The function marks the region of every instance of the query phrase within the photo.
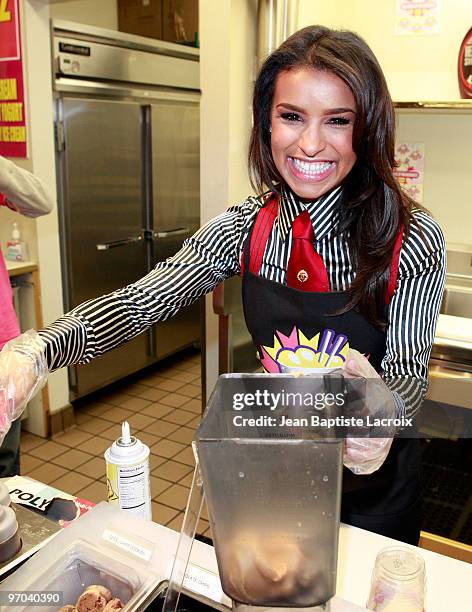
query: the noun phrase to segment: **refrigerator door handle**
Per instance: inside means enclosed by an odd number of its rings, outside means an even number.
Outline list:
[[[179,228],[172,230],[160,232],[155,232],[154,234],[154,238],[163,238],[172,237],[185,234],[189,234],[191,230],[187,227],[181,227],[183,228]]]
[[[137,236],[135,237],[131,237],[123,239],[111,241],[100,244],[96,244],[96,248],[98,251],[109,250],[109,249],[128,245],[141,242],[144,238],[141,236]]]

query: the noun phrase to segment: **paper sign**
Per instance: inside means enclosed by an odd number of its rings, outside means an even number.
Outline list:
[[[0,154],[9,157],[27,157],[26,132],[25,104],[21,42],[21,34],[19,0],[0,0]]]
[[[395,35],[425,35],[438,34],[440,31],[440,0],[397,0],[396,6],[395,27]]]
[[[221,585],[220,579],[218,574],[193,563],[189,562],[186,569],[184,582],[183,586],[190,591],[204,596],[209,599],[219,603],[226,602],[227,598],[223,592]],[[167,576],[170,578],[174,560],[173,557],[167,569]]]
[[[396,145],[395,154],[395,159],[398,166],[394,169],[394,173],[402,189],[414,200],[418,203],[423,203],[424,161],[425,144],[421,143],[401,143]]]
[[[102,538],[129,553],[145,561],[149,561],[151,559],[153,551],[150,549],[135,542],[127,538],[122,535],[108,529],[105,529],[102,534]]]

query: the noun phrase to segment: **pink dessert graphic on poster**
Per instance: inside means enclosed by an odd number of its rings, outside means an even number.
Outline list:
[[[422,143],[398,143],[395,149],[395,159],[397,164],[394,173],[402,189],[416,202],[421,204],[423,201],[424,165],[425,145]]]
[[[440,33],[440,18],[441,4],[440,0],[397,0],[396,4],[395,25],[395,35],[432,35]]]

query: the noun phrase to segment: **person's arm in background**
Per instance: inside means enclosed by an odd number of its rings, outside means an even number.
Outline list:
[[[446,250],[443,234],[438,224],[425,212],[417,210],[413,213],[419,225],[412,224],[409,236],[404,240],[400,256],[397,285],[389,307],[389,324],[387,334],[387,351],[382,363],[382,376],[396,399],[398,416],[413,417],[420,408],[428,387],[428,366],[444,288],[446,265]]]
[[[11,354],[0,368],[0,445],[3,441],[5,434],[10,431],[4,445],[0,450],[0,475],[18,474],[20,457],[20,430],[19,423],[9,431],[12,421],[19,417],[28,400],[45,383],[47,371],[44,359],[36,358],[32,364],[31,359]],[[29,172],[17,166],[12,162],[0,156],[0,204],[28,217],[37,217],[51,212],[54,205],[54,201],[40,180]],[[13,307],[10,280],[0,251],[0,348],[16,339],[21,338],[19,324]],[[38,338],[26,335],[30,346],[36,346],[40,355],[43,342]],[[15,407],[14,395],[23,393],[27,399],[21,404]],[[16,373],[13,379],[5,373],[6,368]],[[27,382],[31,377],[32,368],[35,374],[33,383]]]
[[[5,199],[5,205],[25,216],[30,217],[36,217],[50,213],[54,206],[54,201],[43,184],[42,181],[29,172],[19,167],[15,164],[4,157],[0,156],[0,195],[3,195]]]

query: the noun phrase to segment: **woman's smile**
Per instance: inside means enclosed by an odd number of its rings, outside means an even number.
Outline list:
[[[356,156],[352,147],[352,137],[356,111],[354,96],[348,86],[337,76],[329,72],[307,68],[298,68],[281,72],[277,78],[274,94],[271,117],[271,146],[274,162],[282,178],[299,197],[310,200],[316,199],[341,183],[355,164]]]
[[[335,162],[329,161],[305,161],[298,158],[288,157],[287,160],[287,164],[296,179],[317,182],[327,179],[328,175],[335,170]]]

